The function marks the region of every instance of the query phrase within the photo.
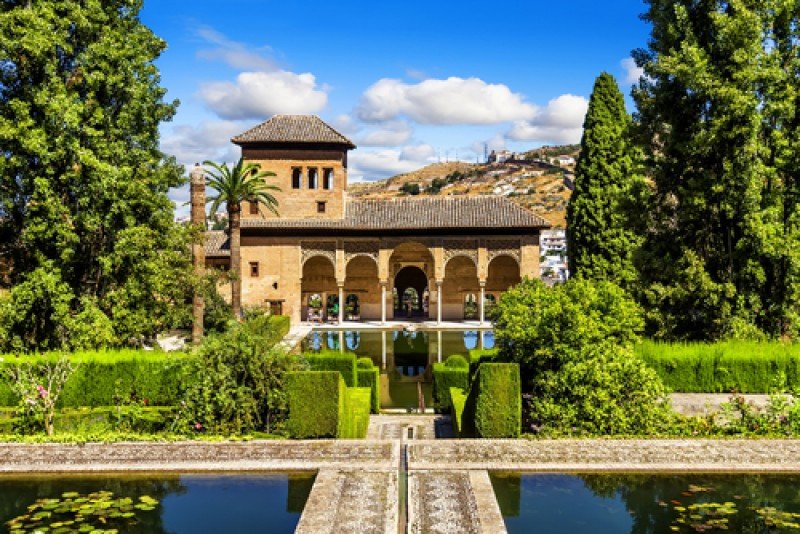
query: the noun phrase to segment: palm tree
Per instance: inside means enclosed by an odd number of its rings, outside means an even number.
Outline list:
[[[218,193],[210,196],[207,201],[211,203],[210,213],[215,214],[224,202],[227,208],[230,245],[230,268],[234,275],[231,280],[231,291],[233,314],[238,319],[241,315],[241,281],[240,222],[241,204],[246,201],[261,204],[278,216],[277,206],[278,202],[270,192],[281,190],[277,186],[266,182],[267,177],[277,176],[273,172],[261,170],[260,165],[251,162],[245,163],[242,158],[232,167],[205,160],[204,165],[212,168],[206,170],[209,186]]]

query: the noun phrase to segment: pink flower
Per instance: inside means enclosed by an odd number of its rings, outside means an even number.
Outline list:
[[[39,394],[42,398],[46,398],[47,397],[49,393],[48,392],[43,386],[39,385],[37,385],[37,390]]]
[[[196,422],[194,426],[195,429],[199,431],[203,429],[203,425],[199,422]]]

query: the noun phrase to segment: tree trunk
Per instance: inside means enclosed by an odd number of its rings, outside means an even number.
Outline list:
[[[200,284],[205,272],[205,247],[206,225],[205,207],[206,203],[205,190],[205,176],[201,167],[197,164],[191,174],[191,224],[199,226],[202,230],[202,237],[200,241],[192,245],[194,274],[197,278],[197,283]],[[193,317],[192,340],[193,344],[199,344],[204,334],[204,301],[199,284],[194,291],[193,300]]]
[[[238,321],[241,317],[241,281],[242,277],[241,266],[240,241],[240,215],[241,207],[238,203],[228,205],[230,237],[230,271],[232,275],[231,283],[232,308],[234,316]]]

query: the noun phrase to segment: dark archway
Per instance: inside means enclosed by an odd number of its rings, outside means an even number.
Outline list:
[[[428,285],[428,280],[423,270],[418,267],[412,266],[408,266],[401,269],[395,277],[395,288],[399,297],[397,305],[400,309],[395,309],[395,317],[410,316],[422,316],[424,312],[423,300],[422,298]],[[410,288],[415,289],[418,299],[404,299],[405,291]],[[408,305],[411,309],[407,310]]]

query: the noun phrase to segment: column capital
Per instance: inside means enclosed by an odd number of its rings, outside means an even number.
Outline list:
[[[485,288],[487,281],[486,279],[479,279],[479,287],[481,288]]]

